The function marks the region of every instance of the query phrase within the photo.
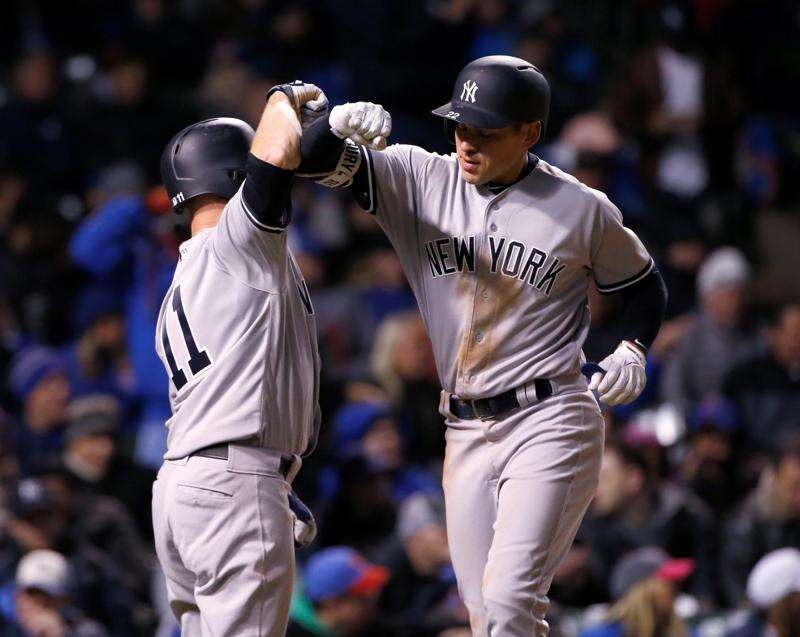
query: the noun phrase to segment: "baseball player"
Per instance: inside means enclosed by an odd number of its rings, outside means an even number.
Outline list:
[[[287,245],[286,229],[290,216],[289,189],[300,158],[301,125],[326,112],[327,100],[316,86],[299,82],[272,89],[257,131],[238,119],[222,118],[206,119],[179,132],[168,144],[161,159],[161,174],[175,211],[190,214],[192,237],[180,246],[180,259],[157,320],[156,349],[170,376],[169,391],[172,415],[168,423],[168,449],[153,489],[153,517],[157,553],[165,573],[170,604],[184,635],[276,637],[285,635],[294,573],[293,520],[289,499],[307,528],[314,525],[289,489],[304,456],[314,447],[319,423],[319,368],[314,311],[304,280]]]
[[[554,572],[571,544],[597,485],[604,431],[599,408],[591,390],[608,406],[633,401],[645,385],[645,354],[660,328],[666,301],[664,284],[642,242],[623,224],[621,214],[603,193],[594,190],[529,152],[544,133],[551,93],[545,77],[530,63],[514,57],[490,56],[471,62],[458,75],[451,101],[432,112],[444,118],[456,152],[445,157],[409,145],[393,145],[381,153],[341,141],[345,137],[382,144],[391,120],[382,107],[365,102],[337,106],[303,135],[301,171],[332,187],[351,187],[359,203],[376,217],[398,253],[430,335],[442,387],[440,410],[446,421],[446,453],[443,476],[449,545],[461,595],[467,606],[474,636],[547,636],[547,594]],[[618,294],[623,301],[626,339],[585,378],[580,371],[585,362],[581,348],[590,326],[586,292],[591,283],[603,294]]]

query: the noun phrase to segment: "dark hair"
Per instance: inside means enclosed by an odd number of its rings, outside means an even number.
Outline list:
[[[639,450],[623,443],[618,440],[609,440],[606,444],[606,452],[611,451],[617,454],[625,465],[629,467],[638,468],[645,476],[649,476],[650,472],[650,466],[644,454]]]
[[[796,459],[800,460],[800,432],[793,431],[783,433],[778,439],[772,449],[771,458],[772,465],[776,468],[785,460],[790,459]]]
[[[771,328],[779,328],[788,312],[795,310],[800,310],[800,303],[792,302],[784,304],[770,307],[764,314],[767,324]]]

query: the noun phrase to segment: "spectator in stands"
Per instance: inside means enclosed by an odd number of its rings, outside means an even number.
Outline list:
[[[373,335],[376,328],[389,316],[406,311],[415,311],[415,300],[406,280],[398,256],[391,248],[384,246],[371,250],[360,263],[365,270],[357,274],[353,282],[360,288],[358,295],[360,309],[369,317]]]
[[[137,608],[146,609],[146,605],[137,605],[136,596],[144,597],[148,585],[151,558],[121,506],[112,500],[99,497],[87,497],[73,490],[62,474],[50,474],[40,478],[21,480],[11,495],[8,518],[5,524],[5,534],[0,540],[0,581],[10,581],[18,562],[25,553],[39,549],[56,550],[65,556],[70,563],[74,577],[73,599],[76,605],[110,629],[113,635],[127,636],[135,634]]]
[[[582,525],[565,559],[555,573],[549,596],[558,603],[575,608],[581,608],[601,603],[608,600],[608,584],[606,580],[607,575],[603,571],[605,565],[593,551],[591,544],[585,536],[587,532],[586,527]]]
[[[771,551],[783,547],[800,546],[800,437],[796,434],[783,438],[773,456],[772,463],[763,470],[758,485],[734,512],[724,529],[721,562],[722,580],[728,603],[734,605],[740,603],[745,597],[747,575],[760,557]]]
[[[69,405],[63,462],[65,469],[74,478],[77,488],[86,493],[102,494],[115,499],[125,507],[131,520],[135,521],[140,536],[151,542],[152,534],[151,509],[151,487],[156,475],[151,469],[140,466],[119,452],[118,445],[121,411],[118,401],[111,395],[94,394],[74,399]]]
[[[368,554],[384,543],[391,535],[395,527],[397,511],[393,496],[393,484],[390,474],[385,470],[370,464],[362,456],[358,455],[342,461],[336,468],[336,484],[333,498],[320,507],[318,544],[322,546],[345,544]],[[326,482],[329,478],[323,473],[320,479]],[[322,491],[331,488],[327,485],[322,484]]]
[[[72,337],[71,322],[66,319],[74,306],[76,291],[80,283],[76,270],[66,257],[63,247],[71,231],[67,216],[78,212],[81,205],[78,198],[52,190],[52,185],[36,187],[31,185],[24,196],[14,205],[4,230],[0,235],[0,285],[9,308],[12,312],[12,326],[17,332],[12,332],[5,344],[15,350],[31,341],[50,344],[60,343]]]
[[[415,311],[399,313],[388,318],[380,325],[373,343],[371,366],[373,374],[387,392],[400,422],[410,441],[411,457],[421,463],[437,462],[444,456],[444,437],[442,429],[442,418],[438,410],[439,397],[441,389],[436,373],[430,341],[419,313]]]
[[[741,496],[744,480],[735,450],[735,437],[738,430],[738,415],[731,403],[720,397],[707,399],[698,405],[688,419],[688,447],[680,468],[680,480],[698,497],[718,515],[724,515],[738,500]]]
[[[642,144],[640,163],[645,181],[651,187],[689,201],[700,195],[707,184],[708,172],[703,154],[699,135],[704,113],[705,63],[692,47],[690,14],[678,2],[665,2],[653,12],[651,36],[644,47],[630,58],[615,100],[615,117],[624,132],[634,136]]]
[[[314,74],[320,75],[320,62],[330,63],[330,52],[335,31],[330,28],[330,16],[325,13],[326,4],[302,0],[280,1],[265,3],[252,3],[244,41],[245,55],[264,76],[276,78],[298,75],[327,87],[332,77],[323,74],[321,79],[328,79],[328,84],[310,77]]]
[[[396,419],[386,404],[361,402],[346,404],[340,409],[333,421],[332,444],[335,455],[339,460],[358,455],[362,456],[370,466],[385,473],[391,479],[393,499],[398,503],[413,493],[420,491],[431,492],[438,492],[440,488],[437,476],[420,467],[411,465],[406,461],[404,449],[405,444]]]
[[[122,299],[125,309],[126,341],[135,380],[135,391],[142,404],[142,411],[136,459],[154,468],[160,466],[166,443],[166,431],[164,424],[171,414],[166,390],[167,376],[153,346],[157,315],[163,298],[171,281],[177,254],[177,239],[172,232],[171,224],[164,225],[165,216],[158,216],[169,208],[156,192],[147,199],[131,184],[135,194],[119,195],[106,199],[78,227],[70,242],[70,251],[74,262],[93,275],[96,284],[115,290]]]
[[[0,596],[7,597],[4,593],[11,593],[11,599],[0,607],[0,614],[6,615],[8,626],[4,628],[0,624],[0,636],[5,637],[105,637],[109,634],[100,624],[87,618],[79,609],[71,604],[70,596],[72,589],[73,579],[70,567],[65,557],[55,551],[43,549],[32,551],[23,557],[19,564],[13,585],[0,592]]]
[[[196,113],[182,101],[168,99],[162,91],[155,90],[157,82],[145,60],[124,50],[118,50],[117,54],[101,69],[93,98],[81,111],[82,141],[92,148],[93,152],[82,158],[85,164],[85,174],[93,176],[123,159],[134,162],[151,175],[155,174],[165,139],[169,139],[173,131],[196,119]],[[163,48],[167,49],[177,38],[165,38]],[[203,53],[195,52],[193,57],[201,57]],[[160,45],[155,51],[163,50]]]
[[[9,371],[9,385],[20,405],[20,417],[18,421],[10,423],[10,443],[16,454],[23,473],[29,473],[35,465],[60,452],[68,402],[70,397],[70,386],[58,357],[52,349],[36,345],[31,345],[19,351],[12,360]]]
[[[792,547],[775,550],[762,557],[752,570],[747,581],[747,597],[756,609],[749,613],[743,624],[727,633],[725,637],[789,637],[800,634],[800,550]]]
[[[118,291],[98,286],[88,286],[78,298],[73,318],[78,338],[63,348],[60,353],[61,364],[69,381],[72,395],[76,396],[98,393],[112,394],[131,411],[134,407],[133,380],[125,349],[125,326],[122,303]]]
[[[503,54],[508,55],[515,55],[515,47],[519,37],[520,22],[514,18],[510,0],[486,0],[472,5],[472,16],[474,33],[468,54],[470,58],[477,58],[482,56]]]
[[[376,611],[378,598],[390,576],[388,569],[370,563],[354,549],[338,546],[321,550],[310,558],[304,570],[302,595],[295,596],[287,637],[293,637],[338,635],[349,637],[380,635],[390,637],[394,634],[390,627],[379,621]]]
[[[750,267],[742,253],[735,248],[727,247],[718,249],[706,257],[697,274],[697,291],[700,309],[694,323],[682,338],[674,355],[666,364],[661,389],[663,399],[670,402],[688,416],[699,402],[706,398],[713,397],[721,393],[726,374],[740,361],[755,354],[757,350],[757,339],[751,328],[746,325],[748,288],[750,279]]]
[[[459,604],[454,607],[452,601],[457,595],[454,573],[451,566],[444,519],[444,503],[442,494],[416,494],[411,496],[400,506],[395,536],[379,551],[375,553],[375,561],[387,567],[391,575],[380,601],[380,609],[403,634],[434,637],[446,628],[468,623],[465,607]]]
[[[707,605],[715,598],[717,581],[715,569],[716,559],[715,534],[711,512],[684,487],[659,480],[648,472],[647,464],[643,455],[629,446],[607,443],[604,454],[597,494],[586,518],[580,535],[591,547],[592,561],[600,567],[599,580],[607,582],[614,566],[624,553],[645,546],[659,546],[674,556],[695,559],[697,567],[690,590]]]
[[[736,366],[727,377],[724,385],[726,394],[736,406],[742,418],[744,438],[752,451],[770,452],[774,448],[781,436],[788,432],[797,431],[800,424],[800,304],[793,304],[783,307],[770,334],[769,353],[753,358]]]
[[[0,107],[0,154],[12,157],[36,189],[62,192],[81,184],[80,162],[74,160],[81,155],[77,151],[72,119],[68,115],[68,110],[60,95],[61,81],[59,61],[53,53],[40,46],[22,54],[13,64],[12,97]]]
[[[18,563],[24,554],[33,550],[49,548],[53,549],[58,548],[66,533],[68,525],[68,516],[56,503],[51,495],[40,481],[33,479],[22,479],[7,495],[7,509],[4,513],[3,533],[0,537],[0,582],[12,581]]]
[[[689,631],[674,609],[679,584],[691,574],[695,564],[691,559],[672,559],[663,551],[655,547],[642,547],[623,556],[613,571],[611,579],[611,592],[615,602],[608,612],[606,621],[603,625],[582,631],[581,637],[688,637]]]

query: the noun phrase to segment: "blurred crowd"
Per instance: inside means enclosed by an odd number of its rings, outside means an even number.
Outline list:
[[[553,636],[800,636],[800,168],[800,94],[790,89],[799,78],[800,8],[789,0],[632,0],[350,0],[139,0],[54,2],[15,0],[4,4],[0,36],[0,636],[130,636],[175,634],[152,545],[150,494],[166,438],[167,377],[154,352],[155,319],[188,225],[171,213],[157,173],[161,148],[176,130],[206,116],[231,115],[256,123],[271,84],[298,78],[319,84],[334,104],[358,99],[383,103],[393,115],[395,139],[450,153],[439,122],[427,112],[447,99],[459,67],[476,56],[514,54],[539,66],[552,83],[553,101],[541,156],[609,195],[654,255],[671,291],[667,319],[649,356],[648,389],[634,404],[605,411],[607,442],[598,493],[551,591]],[[343,194],[297,182],[290,241],[314,299],[323,365],[321,445],[305,463],[294,487],[318,515],[318,541],[298,554],[298,578],[289,635],[467,636],[466,618],[449,561],[440,480],[444,441],[431,348],[396,255],[375,223]],[[587,359],[600,360],[618,344],[619,306],[592,292]]]

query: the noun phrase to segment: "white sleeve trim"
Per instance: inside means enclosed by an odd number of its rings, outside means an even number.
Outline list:
[[[258,228],[265,231],[273,233],[281,233],[285,232],[285,228],[269,226],[259,221],[250,209],[242,195],[241,202],[246,214],[251,222]]]
[[[595,281],[595,285],[598,291],[602,294],[607,294],[619,291],[642,280],[644,278],[653,270],[655,264],[651,257],[648,264],[641,270],[633,276],[612,284],[601,284]]]
[[[364,147],[363,154],[366,158],[367,166],[368,191],[369,203],[369,208],[365,211],[374,215],[376,206],[376,198],[373,169],[373,164],[370,151]]]

